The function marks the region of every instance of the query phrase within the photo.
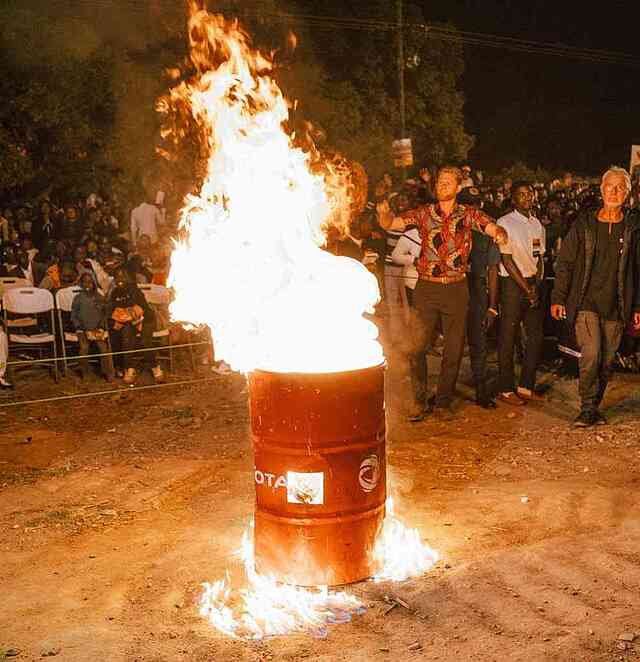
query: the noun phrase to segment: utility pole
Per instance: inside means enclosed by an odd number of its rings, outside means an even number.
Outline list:
[[[403,0],[396,0],[397,22],[397,60],[399,95],[400,127],[400,139],[404,139],[406,135],[405,93],[405,86],[404,71],[405,65],[404,46],[403,25],[404,21],[403,14]],[[406,170],[403,164],[401,171],[403,182],[406,178]]]

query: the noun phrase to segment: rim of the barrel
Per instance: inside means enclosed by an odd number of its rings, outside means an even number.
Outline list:
[[[381,362],[371,366],[349,370],[318,372],[294,372],[280,371],[261,369],[255,369],[249,372],[249,375],[273,375],[295,377],[299,378],[310,377],[316,377],[336,375],[360,374],[371,371],[386,370],[388,366],[386,359]]]

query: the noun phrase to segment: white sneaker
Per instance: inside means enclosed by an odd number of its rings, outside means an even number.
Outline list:
[[[157,365],[152,368],[152,373],[154,378],[156,382],[161,382],[164,378],[164,374],[162,368],[159,366],[161,365]]]
[[[125,370],[124,377],[123,379],[126,384],[131,384],[135,381],[136,377],[136,370],[133,368],[129,368]]]

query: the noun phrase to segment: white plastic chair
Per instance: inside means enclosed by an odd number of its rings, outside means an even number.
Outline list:
[[[0,300],[6,291],[19,287],[24,288],[32,287],[31,283],[26,279],[15,277],[0,277]],[[33,327],[37,325],[37,319],[30,317],[24,317],[17,319],[9,319],[7,322],[9,329],[9,331],[14,328],[22,328]]]
[[[5,292],[11,289],[18,287],[29,287],[31,286],[28,280],[22,278],[12,277],[0,277],[0,299],[4,294]]]
[[[50,347],[54,358],[52,363],[39,364],[54,369],[54,379],[58,381],[57,347],[55,333],[54,300],[53,295],[45,289],[30,287],[16,287],[5,291],[2,300],[4,321],[8,334],[10,356],[13,348],[19,347],[25,350],[33,350],[38,352],[40,358],[42,358],[43,351]],[[15,327],[8,318],[8,314],[30,316],[49,313],[50,317],[50,333],[36,333],[31,335],[12,333],[11,329]]]
[[[68,368],[67,353],[66,343],[73,343],[78,345],[78,338],[77,333],[65,330],[65,327],[62,313],[70,313],[74,299],[77,294],[82,288],[77,285],[67,287],[56,291],[55,300],[57,312],[59,336],[61,340],[61,346],[63,358],[63,369],[65,376]]]
[[[173,296],[173,291],[161,285],[153,284],[138,284],[138,287],[143,294],[148,304],[153,307],[156,314],[156,329],[153,334],[153,339],[158,340],[161,346],[168,346],[170,370],[173,372],[173,354],[169,328],[157,314],[160,307],[168,307],[172,300]]]

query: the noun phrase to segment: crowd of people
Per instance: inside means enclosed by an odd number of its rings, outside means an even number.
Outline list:
[[[94,346],[101,356],[102,375],[110,382],[119,376],[128,384],[135,382],[137,374],[129,353],[115,354],[116,366],[108,352],[127,352],[137,347],[152,349],[151,337],[156,328],[156,309],[148,304],[138,287],[140,283],[166,284],[171,249],[170,236],[174,229],[164,207],[164,192],[160,192],[129,211],[95,193],[84,199],[57,206],[47,195],[34,204],[13,203],[0,210],[0,239],[1,245],[0,278],[17,279],[21,285],[47,289],[54,295],[63,288],[78,286],[82,289],[74,299],[71,314],[65,317],[65,330],[77,335],[79,355],[86,357]],[[6,372],[8,350],[7,329],[0,329],[0,388],[12,388]],[[157,382],[164,378],[154,351],[144,351],[144,362]],[[47,322],[45,318],[32,327],[21,327],[20,333],[38,333]],[[80,361],[82,375],[87,375],[89,367],[87,358]]]
[[[414,399],[410,420],[417,422],[432,414],[450,420],[455,417],[454,394],[465,342],[468,346],[478,406],[495,409],[498,401],[517,408],[542,397],[535,380],[543,358],[544,337],[554,339],[551,358],[558,359],[560,369],[569,370],[578,361],[581,410],[574,423],[581,428],[606,422],[600,406],[616,355],[624,366],[637,368],[636,339],[640,331],[640,218],[637,213],[638,189],[625,169],[611,167],[598,182],[574,182],[571,174],[547,184],[506,179],[497,187],[484,186],[482,175],[467,167],[444,166],[435,171],[420,169],[419,176],[394,187],[392,177],[384,176],[374,189],[374,196],[354,227],[351,237],[332,246],[334,252],[360,259],[378,276],[383,295],[387,352],[396,350],[409,359]],[[498,378],[493,388],[487,380],[487,351],[490,333],[497,334]],[[438,383],[433,394],[429,394],[427,360],[439,340],[442,344]],[[516,381],[515,358],[522,364]]]
[[[499,401],[516,408],[541,397],[535,380],[543,359],[552,359],[558,371],[575,372],[578,363],[581,410],[574,425],[585,427],[605,422],[600,406],[615,359],[625,368],[639,371],[636,352],[640,326],[640,205],[640,187],[623,168],[611,167],[599,182],[575,181],[570,174],[548,183],[505,180],[492,186],[467,165],[423,169],[397,186],[391,174],[380,178],[363,212],[353,220],[347,239],[330,233],[328,250],[360,260],[378,277],[383,298],[379,309],[387,351],[408,357],[414,398],[410,419],[416,423],[433,414],[449,420],[455,416],[454,397],[464,347],[468,347],[478,406],[494,409]],[[79,285],[66,325],[76,334],[82,376],[89,372],[88,355],[93,347],[101,357],[101,373],[108,382],[120,377],[130,385],[138,377],[129,352],[137,348],[151,349],[157,314],[137,286],[142,283],[166,284],[174,225],[167,217],[162,191],[129,211],[97,194],[59,206],[45,196],[36,204],[5,205],[0,214],[0,278],[16,278],[23,284],[52,291]],[[5,374],[8,350],[7,329],[0,329],[0,387],[12,388]],[[487,370],[488,347],[496,338],[499,376],[491,388]],[[428,355],[442,355],[437,388],[428,389]],[[144,364],[156,380],[164,379],[154,351],[144,351]],[[551,339],[551,357],[544,355],[545,338]],[[521,364],[516,380],[516,360]],[[220,372],[229,370],[221,361]]]

